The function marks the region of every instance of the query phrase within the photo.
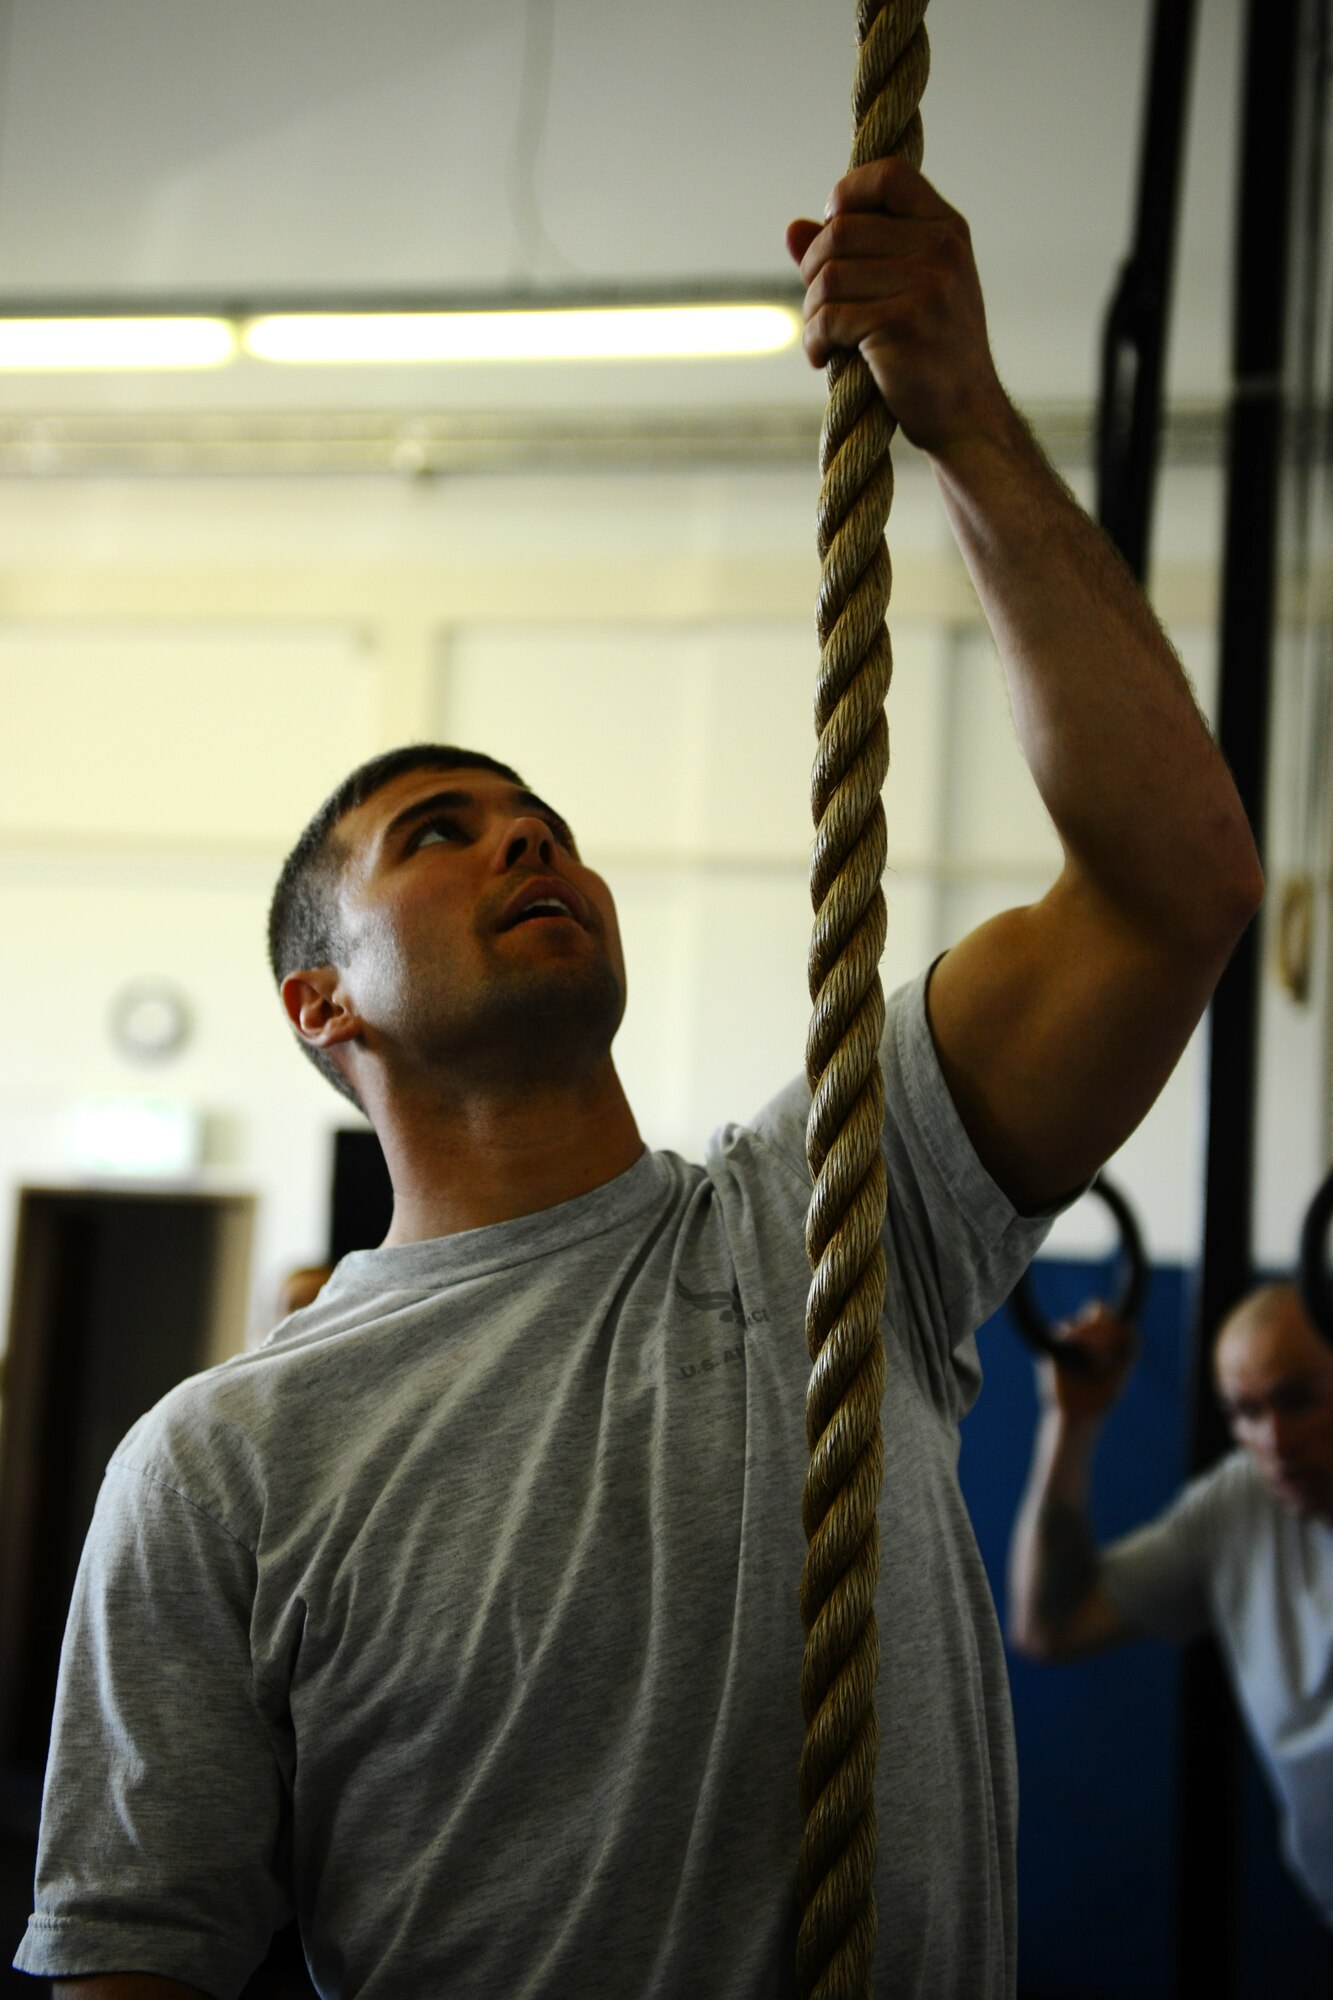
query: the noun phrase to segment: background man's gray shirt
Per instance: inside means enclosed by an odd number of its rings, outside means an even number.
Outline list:
[[[320,1993],[369,2000],[468,1996],[767,2000],[791,1991],[802,1636],[796,1604],[805,1437],[804,1083],[712,1142],[706,1169],[652,1152],[593,1194],[492,1228],[346,1257],[316,1304],[287,1322],[265,1348],[181,1385],[131,1431],[112,1461],[83,1559],[66,1639],[33,1917],[16,1963],[34,1973],[153,1970],[231,2000],[294,1906]],[[978,1163],[947,1093],[929,1036],[922,979],[893,998],[885,1044],[889,1181],[886,1440],[882,1535],[877,1995],[990,2000],[1013,1989],[1015,1778],[1008,1687],[993,1607],[956,1478],[957,1424],[980,1382],[972,1330],[1007,1293],[1047,1226],[1018,1216]]]
[[[1333,1928],[1333,1525],[1297,1513],[1267,1489],[1250,1454],[1238,1450],[1188,1486],[1166,1513],[1107,1549],[1102,1562],[1102,1583],[1123,1616],[1142,1632],[1182,1641],[1212,1630],[1218,1641],[1247,1724],[1276,1796],[1288,1862]]]

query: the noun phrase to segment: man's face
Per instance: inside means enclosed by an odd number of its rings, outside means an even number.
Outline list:
[[[1333,1352],[1307,1320],[1294,1289],[1285,1287],[1266,1295],[1267,1304],[1255,1309],[1240,1308],[1221,1332],[1215,1359],[1216,1386],[1236,1441],[1252,1454],[1269,1489],[1294,1510],[1333,1522]]]
[[[410,1068],[470,1078],[535,1072],[559,1074],[559,1065],[604,1056],[624,1010],[625,974],[613,899],[603,879],[582,864],[565,821],[535,796],[489,770],[409,771],[387,784],[342,820],[336,833],[346,857],[338,895],[341,923],[340,982],[366,1029],[362,1041],[377,1043]]]

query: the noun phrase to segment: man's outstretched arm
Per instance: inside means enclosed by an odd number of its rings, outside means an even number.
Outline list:
[[[1100,1585],[1100,1559],[1087,1510],[1094,1450],[1105,1418],[1119,1396],[1133,1362],[1136,1344],[1132,1330],[1098,1304],[1064,1330],[1065,1341],[1082,1356],[1083,1366],[1072,1368],[1045,1360],[1038,1367],[1040,1414],[1030,1474],[1011,1538],[1008,1581],[1008,1636],[1018,1652],[1049,1662],[1074,1659],[1106,1649],[1138,1636]]]
[[[787,239],[808,286],[806,351],[821,364],[835,348],[859,346],[904,434],[930,455],[951,523],[1001,654],[1021,748],[1065,849],[1062,873],[1041,901],[990,920],[957,944],[936,967],[928,997],[931,1025],[949,1088],[982,1162],[1020,1210],[1034,1211],[1069,1193],[1121,1144],[1147,1111],[1174,1066],[1263,890],[1258,861],[1242,807],[1171,648],[1120,556],[1055,476],[1004,393],[990,357],[981,292],[965,223],[911,167],[896,161],[855,169],[836,188],[825,225],[794,223]]]

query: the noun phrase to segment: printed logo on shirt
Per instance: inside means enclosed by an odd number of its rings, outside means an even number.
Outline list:
[[[676,1287],[679,1298],[696,1312],[713,1314],[722,1325],[740,1329],[768,1323],[771,1316],[765,1307],[746,1314],[736,1284],[731,1291],[693,1291],[677,1276]],[[687,1381],[710,1374],[729,1365],[745,1366],[745,1351],[743,1338],[718,1353],[714,1352],[696,1361],[679,1364],[680,1378]]]
[[[696,1362],[679,1364],[678,1370],[681,1380],[688,1381],[714,1373],[730,1364],[739,1364],[743,1369],[745,1365],[745,1353],[743,1343],[724,1349],[720,1355],[709,1355]]]
[[[676,1285],[678,1296],[696,1311],[715,1312],[721,1324],[743,1327],[769,1323],[770,1315],[766,1307],[746,1314],[740,1297],[738,1284],[734,1284],[730,1292],[714,1291],[693,1292],[678,1275]]]

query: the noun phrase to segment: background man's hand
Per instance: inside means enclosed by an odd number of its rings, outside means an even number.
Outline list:
[[[1054,1337],[1064,1347],[1078,1352],[1082,1364],[1076,1367],[1061,1366],[1058,1359],[1041,1361],[1038,1371],[1042,1401],[1070,1426],[1099,1425],[1118,1401],[1138,1356],[1139,1341],[1135,1329],[1112,1313],[1102,1301],[1089,1302],[1075,1317],[1054,1327]]]
[[[991,359],[982,296],[966,221],[906,162],[892,159],[853,169],[834,187],[823,224],[801,219],[788,226],[787,246],[807,287],[804,345],[812,365],[823,366],[835,350],[859,347],[887,404],[909,441],[937,457],[972,439],[1005,436],[1013,416]]]

